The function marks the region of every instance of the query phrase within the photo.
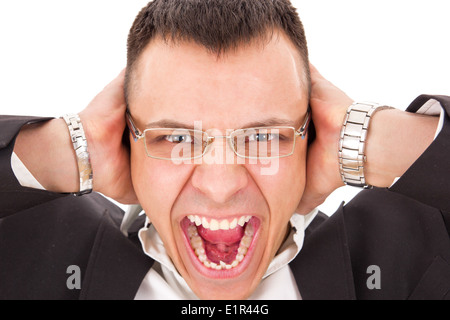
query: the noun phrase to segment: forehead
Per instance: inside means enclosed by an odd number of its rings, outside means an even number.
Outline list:
[[[130,110],[139,123],[169,119],[191,122],[202,120],[205,126],[235,128],[241,123],[252,121],[262,121],[267,118],[299,118],[307,109],[307,89],[302,61],[293,44],[282,34],[276,34],[267,44],[255,43],[243,46],[219,56],[192,42],[168,43],[155,38],[143,52],[134,72],[134,83],[130,98]]]

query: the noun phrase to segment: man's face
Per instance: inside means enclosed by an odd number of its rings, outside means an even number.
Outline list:
[[[132,144],[131,154],[133,183],[140,203],[161,237],[168,253],[177,269],[198,297],[204,299],[246,299],[254,291],[286,236],[289,222],[303,194],[305,179],[306,140],[297,138],[295,150],[292,156],[275,160],[277,165],[247,160],[238,160],[224,139],[217,139],[212,146],[216,152],[207,153],[200,163],[177,163],[148,157],[142,140]],[[151,123],[169,120],[183,127],[193,127],[195,122],[201,121],[202,130],[223,136],[231,129],[247,128],[251,123],[290,124],[297,129],[303,124],[308,104],[301,61],[295,47],[281,34],[264,46],[260,44],[245,46],[220,57],[193,43],[168,44],[161,40],[153,40],[142,54],[134,75],[135,80],[130,102],[130,110],[138,128],[142,131]],[[219,149],[224,154],[232,154],[233,161],[217,156]],[[271,166],[277,170],[263,172]]]

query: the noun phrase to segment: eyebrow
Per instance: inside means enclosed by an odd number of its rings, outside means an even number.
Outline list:
[[[251,122],[246,124],[240,128],[233,128],[236,129],[242,129],[262,127],[285,126],[297,128],[300,122],[306,115],[302,115],[301,119],[296,120],[292,120],[276,118],[270,118],[258,121]],[[186,124],[181,122],[168,119],[165,119],[154,122],[148,123],[145,128],[147,129],[156,128],[181,128],[194,130],[195,129],[193,125]]]
[[[145,127],[146,129],[157,128],[179,128],[190,129],[194,129],[194,125],[188,125],[184,123],[172,120],[167,119],[163,119],[155,122],[148,123]]]
[[[271,118],[260,121],[256,121],[249,123],[242,127],[242,129],[258,127],[266,127],[281,126],[296,127],[297,123],[301,122],[300,121],[300,120],[296,121],[292,120],[275,118]]]

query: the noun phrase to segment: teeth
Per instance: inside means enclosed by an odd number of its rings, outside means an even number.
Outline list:
[[[219,228],[222,230],[228,230],[230,229],[230,225],[228,221],[229,220],[222,220],[219,225]]]
[[[202,222],[202,226],[207,229],[211,228],[210,227],[210,224],[209,223],[204,216],[201,221]]]
[[[235,229],[237,225],[238,220],[236,217],[229,225],[229,229]]]
[[[238,226],[239,224],[242,228],[244,225],[244,224],[248,222],[251,218],[251,216],[244,216],[240,218],[238,222]]]
[[[219,230],[219,221],[215,219],[211,219],[210,226],[209,224],[209,228],[211,231],[215,231]]]
[[[190,215],[186,218],[188,218],[192,224],[193,222],[197,226],[203,225],[201,226],[212,231],[223,230],[230,230],[235,229],[238,225],[242,227],[249,222],[252,216],[243,216],[239,218],[235,218],[230,221],[226,219],[223,220],[211,219],[208,220],[207,218],[196,215]]]
[[[243,261],[250,245],[252,241],[254,233],[253,227],[249,223],[245,229],[245,233],[241,240],[235,260],[230,264],[228,264],[222,261],[218,264],[215,263],[209,260],[206,254],[202,238],[198,234],[196,226],[192,225],[188,227],[188,233],[190,240],[191,246],[193,249],[200,262],[202,262],[206,267],[217,270],[228,270],[233,268],[239,265],[239,263]],[[216,221],[219,228],[225,227],[224,222],[217,222],[217,220],[212,219],[209,223],[209,227],[212,228],[216,226]],[[234,219],[231,223],[226,222],[231,229],[233,224],[239,224],[238,222],[234,223],[238,219]],[[197,221],[196,217],[189,216],[189,221]],[[248,221],[252,218],[251,217],[245,217],[243,221]]]

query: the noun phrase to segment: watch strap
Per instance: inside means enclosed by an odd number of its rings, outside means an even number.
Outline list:
[[[75,114],[69,114],[62,117],[65,121],[68,127],[71,139],[76,155],[78,166],[80,182],[80,190],[78,193],[74,193],[75,196],[80,196],[91,193],[93,188],[93,175],[88,148],[87,142],[82,124],[79,115]]]
[[[345,116],[343,126],[341,132],[339,144],[339,164],[342,181],[347,185],[356,187],[369,188],[372,186],[367,185],[364,170],[364,166],[367,160],[365,153],[367,139],[370,122],[372,117],[376,111],[387,107],[381,107],[378,103],[362,102],[356,102],[349,107]]]

